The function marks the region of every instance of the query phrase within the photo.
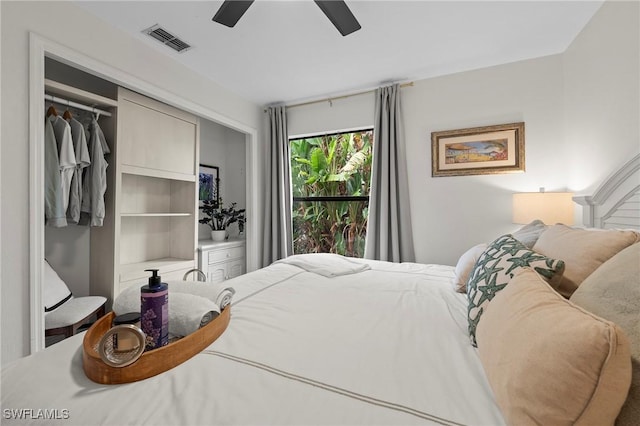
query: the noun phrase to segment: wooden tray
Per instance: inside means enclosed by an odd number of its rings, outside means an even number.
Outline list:
[[[182,363],[203,350],[219,337],[227,327],[230,319],[230,306],[227,306],[220,315],[208,324],[194,332],[166,346],[143,353],[137,361],[125,367],[112,367],[103,362],[96,349],[101,338],[111,327],[114,316],[113,311],[102,317],[91,326],[84,336],[83,345],[83,368],[87,377],[95,382],[103,384],[122,384],[142,380],[164,372]]]

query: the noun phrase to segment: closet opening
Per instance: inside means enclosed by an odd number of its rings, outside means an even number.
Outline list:
[[[257,187],[257,131],[160,89],[121,71],[31,33],[30,114],[30,141],[31,170],[30,199],[31,209],[30,280],[31,354],[46,347],[43,296],[45,257],[76,297],[103,295],[109,299],[106,307],[110,308],[113,297],[121,288],[124,278],[131,278],[131,283],[138,283],[137,277],[127,266],[133,270],[147,262],[163,262],[175,274],[166,279],[182,278],[182,271],[197,264],[197,248],[199,235],[196,187],[200,131],[194,132],[195,142],[192,159],[193,170],[188,172],[170,167],[166,171],[152,172],[134,161],[117,162],[118,149],[134,147],[119,140],[118,120],[122,120],[122,93],[128,92],[127,96],[142,96],[124,88],[141,88],[150,104],[165,114],[164,107],[182,118],[181,114],[194,117],[192,126],[195,130],[201,121],[222,127],[225,141],[234,141],[226,156],[239,164],[224,166],[231,178],[229,193],[234,197],[244,197],[242,203],[247,207],[246,250],[245,270],[253,270],[258,268],[258,220],[255,213],[258,194],[252,189]],[[42,124],[49,106],[55,106],[62,115],[66,111],[80,121],[97,117],[110,149],[107,159],[107,187],[104,197],[105,212],[103,226],[88,226],[72,223],[64,227],[44,226],[44,135]],[[134,236],[140,228],[151,230],[152,238]],[[158,198],[152,195],[157,188],[165,192],[166,196]],[[107,276],[96,285],[96,276]],[[135,152],[129,152],[127,158],[135,158]],[[144,222],[142,227],[129,225]],[[178,239],[178,243],[165,243]],[[123,184],[126,195],[122,197]]]
[[[111,151],[114,147],[115,137],[115,119],[117,107],[117,89],[114,84],[49,58],[45,58],[44,70],[45,84],[44,98],[45,134],[44,169],[45,199],[44,256],[47,270],[43,277],[43,294],[46,300],[54,298],[48,303],[55,306],[68,296],[55,285],[66,286],[75,299],[91,295],[109,297],[91,288],[91,271],[96,268],[97,259],[92,258],[92,239],[104,238],[105,232],[103,226],[109,227],[113,220],[108,213],[113,203],[114,167]],[[46,347],[65,338],[62,334],[49,335],[53,325],[59,325],[54,317],[70,305],[62,305],[45,313]],[[54,164],[59,169],[60,184],[51,173]],[[61,188],[60,193],[53,196],[52,191],[56,188]],[[54,132],[48,132],[49,122]]]

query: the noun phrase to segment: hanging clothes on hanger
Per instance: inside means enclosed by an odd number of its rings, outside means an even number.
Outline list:
[[[44,172],[45,188],[45,225],[55,227],[62,227],[67,226],[66,216],[62,199],[62,192],[60,168],[59,164],[57,144],[52,123],[48,115],[45,119],[45,128],[44,137],[45,148],[44,152],[45,168]],[[57,114],[53,108],[53,113]]]
[[[68,207],[71,182],[76,165],[76,161],[72,141],[71,129],[69,123],[64,119],[57,115],[52,115],[48,117],[52,122],[56,143],[57,141],[58,156],[61,179],[62,197],[64,212],[66,213]]]
[[[91,163],[86,139],[84,125],[69,113],[67,120],[70,126],[72,141],[76,163],[71,182],[69,197],[69,204],[67,210],[67,219],[68,223],[79,223],[82,201],[83,189],[82,182],[84,169],[88,167]],[[65,117],[69,111],[65,111]]]
[[[91,160],[91,164],[87,167],[83,182],[82,202],[80,224],[94,226],[102,226],[105,214],[104,196],[107,188],[107,183],[106,172],[108,164],[104,156],[110,152],[106,139],[95,117],[94,117],[89,126],[89,148]]]

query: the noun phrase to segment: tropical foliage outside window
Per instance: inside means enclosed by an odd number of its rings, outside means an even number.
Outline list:
[[[334,253],[355,257],[363,257],[367,224],[369,192],[370,187],[373,134],[371,129],[290,140],[291,169],[293,197],[293,245],[295,254],[310,253]]]

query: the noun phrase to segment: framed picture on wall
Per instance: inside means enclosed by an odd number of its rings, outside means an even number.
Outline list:
[[[445,131],[432,132],[431,136],[432,144],[432,176],[454,176],[505,173],[524,172],[525,168],[524,143],[524,122]]]
[[[219,202],[219,168],[216,166],[211,166],[203,164],[199,164],[199,183],[198,192],[200,201],[207,200],[215,200],[216,204]]]

